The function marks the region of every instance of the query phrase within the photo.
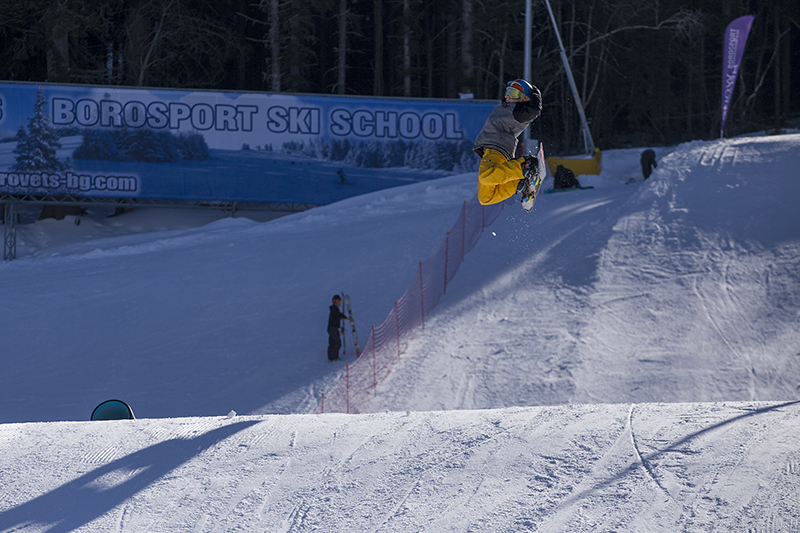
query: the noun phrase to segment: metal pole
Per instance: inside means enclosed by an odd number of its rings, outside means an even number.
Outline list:
[[[533,85],[531,68],[532,54],[532,0],[526,0],[525,19],[525,28],[524,63],[524,79]],[[523,147],[526,152],[528,142],[531,138],[531,126],[528,126],[524,133],[524,140],[525,144]]]
[[[582,126],[584,147],[588,154],[592,154],[595,147],[584,111],[567,57],[551,6],[549,0],[545,0],[546,5],[550,16],[560,49],[560,53],[562,60],[568,79],[578,110]]]

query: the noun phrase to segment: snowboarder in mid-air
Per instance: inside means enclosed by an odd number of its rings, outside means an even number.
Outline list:
[[[525,182],[524,173],[531,170],[536,171],[537,161],[536,156],[528,155],[523,156],[521,136],[524,131],[541,113],[542,103],[540,90],[522,78],[509,82],[503,100],[492,112],[487,119],[472,148],[481,158],[478,176],[478,200],[483,206],[498,203],[516,194]]]
[[[328,360],[333,361],[339,359],[339,353],[342,343],[340,335],[344,330],[341,324],[342,320],[353,320],[342,313],[339,307],[341,304],[341,298],[338,294],[333,296],[329,314],[328,327],[329,342],[328,347]]]

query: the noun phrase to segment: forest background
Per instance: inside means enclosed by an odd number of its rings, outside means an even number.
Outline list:
[[[525,0],[105,0],[0,0],[0,80],[121,86],[434,98],[456,98],[467,92],[480,99],[499,99],[508,80],[523,76]],[[755,15],[726,128],[729,135],[758,130],[779,130],[800,121],[800,99],[790,97],[800,93],[800,3],[793,0],[551,0],[554,12],[596,144],[602,148],[672,144],[692,139],[707,139],[719,136],[723,32],[728,23],[741,15]],[[532,81],[543,91],[544,111],[534,136],[544,140],[556,153],[578,152],[581,139],[577,112],[559,55],[558,44],[543,0],[533,0]]]

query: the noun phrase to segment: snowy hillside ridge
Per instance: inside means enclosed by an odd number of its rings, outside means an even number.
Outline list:
[[[464,201],[459,217],[431,256],[424,261],[419,261],[419,268],[405,293],[397,300],[388,315],[379,326],[371,328],[370,334],[359,357],[354,362],[346,364],[345,373],[333,389],[321,397],[316,413],[366,413],[378,385],[386,378],[420,327],[424,327],[426,317],[435,307],[454,278],[467,253],[471,250],[482,236],[485,229],[491,225],[511,201],[486,206],[480,205],[476,194],[470,201]]]
[[[159,532],[190,531],[517,531],[792,531],[800,525],[796,502],[790,496],[800,490],[800,457],[795,437],[800,429],[800,410],[797,403],[735,403],[582,405],[470,411],[386,413],[367,415],[291,415],[251,417],[11,424],[0,425],[0,531]]]
[[[800,384],[800,211],[796,208],[800,193],[800,135],[793,135],[689,143],[659,154],[659,166],[649,180],[622,186],[614,185],[615,175],[580,176],[581,183],[596,189],[547,196],[538,201],[532,218],[508,209],[492,227],[492,237],[480,240],[421,332],[378,390],[370,410],[439,410],[604,402],[615,403],[774,400],[796,400]],[[622,178],[638,170],[638,151],[627,151],[628,159],[614,161],[612,152],[605,161]]]

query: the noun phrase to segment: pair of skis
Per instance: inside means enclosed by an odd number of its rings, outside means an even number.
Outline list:
[[[360,357],[361,352],[358,339],[353,317],[351,304],[349,295],[342,293],[343,302],[344,302],[347,314],[350,320],[351,325],[351,329],[354,341],[356,353],[356,357]],[[344,340],[345,338],[343,334],[343,355],[346,351],[346,346]]]

